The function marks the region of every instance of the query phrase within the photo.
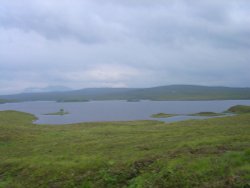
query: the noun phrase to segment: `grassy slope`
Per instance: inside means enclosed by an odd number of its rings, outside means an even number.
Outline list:
[[[0,112],[0,187],[91,187],[193,187],[242,187],[250,183],[250,114],[245,114],[229,117],[204,120],[193,120],[169,124],[153,121],[98,123],[86,123],[62,126],[33,125],[31,121],[35,119],[32,115],[11,111]]]

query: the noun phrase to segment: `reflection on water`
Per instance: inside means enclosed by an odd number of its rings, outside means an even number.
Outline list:
[[[149,117],[153,114],[159,113],[176,114],[189,114],[207,111],[216,112],[222,112],[232,106],[240,104],[243,105],[250,105],[250,100],[222,100],[220,101],[143,101],[137,102],[115,101],[99,101],[63,103],[52,102],[48,101],[40,102],[26,102],[16,103],[0,104],[0,110],[14,110],[26,112],[36,115],[39,119],[34,123],[41,124],[65,124],[83,122],[110,121],[118,121],[141,120],[163,120],[167,122],[181,121],[188,119],[201,119],[204,117],[190,116],[186,116],[184,115],[167,118],[161,118],[157,119]],[[44,115],[44,114],[56,112],[63,109],[71,114],[60,116],[52,115]]]

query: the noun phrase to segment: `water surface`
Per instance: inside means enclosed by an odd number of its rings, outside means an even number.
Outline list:
[[[186,114],[189,114],[207,111],[216,112],[222,112],[228,109],[229,107],[240,104],[243,105],[250,105],[250,100],[220,100],[218,101],[142,101],[138,102],[116,101],[101,101],[79,102],[74,102],[60,103],[48,101],[38,102],[28,102],[14,103],[0,104],[0,110],[14,110],[26,112],[30,113],[35,115],[39,119],[34,123],[41,124],[66,124],[84,122],[111,121],[120,121],[143,120],[162,120],[167,122],[171,122],[180,121],[188,119],[202,119],[207,117],[186,116]],[[166,118],[160,118],[158,119],[149,117],[152,115],[158,113],[181,114],[180,116]],[[44,115],[44,114],[56,112],[63,108],[63,109],[71,114],[60,116]]]

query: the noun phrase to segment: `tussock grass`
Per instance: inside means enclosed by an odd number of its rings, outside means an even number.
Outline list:
[[[175,123],[166,124],[158,121],[105,122],[101,123],[83,123],[57,126],[39,125],[31,124],[35,117],[29,114],[15,111],[1,111],[0,116],[0,187],[31,187],[35,188],[56,187],[146,187],[240,187],[249,186],[250,180],[250,114],[243,114],[235,116],[202,120],[191,120]]]

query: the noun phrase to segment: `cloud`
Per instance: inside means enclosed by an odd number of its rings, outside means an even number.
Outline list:
[[[101,13],[98,13],[101,7],[100,7],[95,3],[91,1],[47,1],[49,0],[41,1],[34,1],[24,0],[24,4],[14,0],[10,2],[5,2],[3,8],[2,7],[3,12],[0,16],[1,22],[3,27],[8,29],[11,28],[17,28],[26,32],[36,32],[50,40],[74,39],[84,43],[94,43],[105,42],[106,40],[116,38],[115,32],[121,33],[125,30],[119,23],[104,18]]]
[[[88,87],[95,87],[95,85],[98,85],[102,87],[104,86],[115,87],[128,87],[126,82],[131,82],[134,77],[138,77],[140,76],[140,72],[138,70],[128,66],[120,65],[100,64],[102,65],[96,65],[86,69],[74,71],[67,72],[66,74],[58,72],[59,76],[66,81],[69,81],[73,83],[82,83],[87,82]]]
[[[250,2],[246,0],[219,1],[211,0],[202,1],[188,0],[158,0],[154,1],[144,0],[133,1],[111,0],[104,1],[100,0],[64,0],[60,1],[54,0],[2,0],[0,8],[0,76],[1,84],[0,93],[19,92],[28,87],[56,85],[63,85],[75,88],[108,86],[113,87],[146,87],[169,84],[192,84],[238,86],[249,86],[250,80],[248,73],[250,56],[249,52],[250,46]]]

